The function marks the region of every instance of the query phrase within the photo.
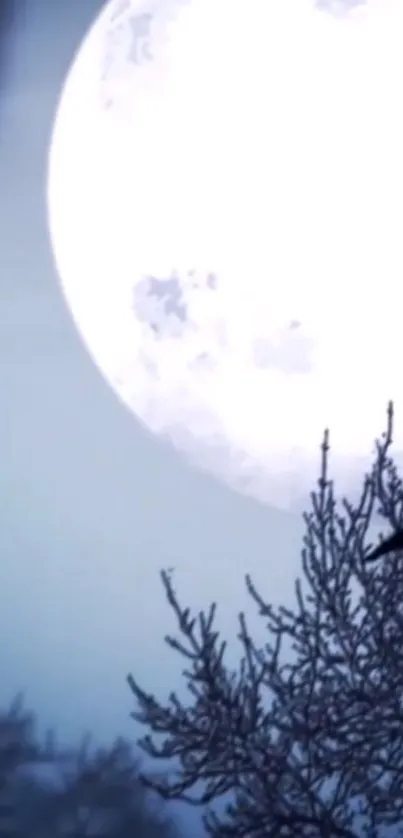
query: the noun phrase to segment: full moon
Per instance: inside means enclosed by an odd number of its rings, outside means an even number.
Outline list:
[[[403,277],[403,119],[401,110],[403,7],[401,0],[331,1],[297,0],[213,0],[112,0],[100,13],[75,56],[60,96],[49,150],[48,203],[51,242],[65,298],[91,357],[116,393],[144,426],[180,450],[192,464],[262,502],[288,508],[308,495],[318,477],[320,446],[325,428],[330,428],[331,466],[340,488],[346,492],[373,457],[374,440],[385,428],[387,403],[392,398],[396,409],[395,449],[403,453],[402,386],[403,333],[400,300]]]

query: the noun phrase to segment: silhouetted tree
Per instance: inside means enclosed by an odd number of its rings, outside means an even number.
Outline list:
[[[121,738],[109,747],[92,746],[90,738],[84,738],[80,747],[69,749],[57,746],[53,737],[49,734],[42,745],[35,733],[35,718],[24,706],[19,696],[7,711],[0,712],[0,838],[99,838],[178,838],[178,831],[139,780],[139,763],[130,744]]]
[[[35,731],[35,719],[32,713],[25,709],[22,696],[17,696],[8,709],[0,713],[0,838],[6,838],[10,835],[15,836],[22,834],[21,809],[21,790],[24,783],[29,782],[24,774],[51,757],[51,745],[50,741],[43,744],[39,743]]]
[[[119,739],[110,747],[92,748],[90,738],[85,738],[77,751],[73,751],[69,759],[64,758],[61,772],[62,782],[60,789],[54,795],[56,817],[54,822],[56,834],[78,838],[96,838],[100,836],[111,836],[111,838],[126,838],[138,835],[142,838],[173,838],[178,834],[171,823],[157,811],[157,806],[151,807],[148,795],[139,779],[139,764],[130,745],[123,739]]]
[[[183,703],[174,692],[165,704],[145,692],[131,675],[128,680],[137,704],[133,717],[152,732],[138,743],[152,757],[172,760],[175,773],[162,783],[146,775],[142,780],[166,798],[205,804],[231,799],[220,811],[210,806],[204,819],[208,833],[216,838],[290,838],[295,835],[304,838],[382,838],[386,827],[397,829],[403,825],[403,551],[394,552],[377,562],[366,564],[368,530],[378,515],[393,532],[403,528],[403,486],[391,455],[393,411],[389,405],[386,433],[378,440],[373,464],[365,476],[358,500],[336,499],[333,482],[329,477],[329,444],[327,431],[323,440],[320,478],[304,517],[305,529],[302,553],[302,579],[296,580],[294,608],[274,607],[257,591],[250,577],[246,577],[247,590],[267,625],[267,643],[261,648],[250,636],[244,614],[239,619],[242,656],[238,670],[230,671],[225,664],[225,646],[215,628],[216,605],[196,616],[180,605],[169,573],[161,572],[167,599],[176,616],[181,638],[167,637],[165,642],[186,659],[185,678],[190,698]],[[271,563],[275,562],[275,549],[271,550]]]
[[[22,696],[17,696],[6,711],[0,711],[0,788],[5,785],[20,767],[38,757],[40,750],[36,740],[34,729],[34,716],[24,708]]]

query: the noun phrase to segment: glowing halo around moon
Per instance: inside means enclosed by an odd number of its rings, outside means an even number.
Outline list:
[[[79,49],[62,90],[50,147],[48,187],[49,224],[54,253],[66,300],[89,352],[116,393],[152,432],[169,440],[195,464],[261,501],[286,508],[310,491],[318,469],[319,447],[325,427],[331,427],[332,467],[344,490],[372,454],[374,438],[384,429],[386,404],[392,398],[402,418],[401,363],[403,356],[400,299],[403,288],[403,124],[401,102],[403,12],[400,0],[326,3],[307,0],[247,0],[203,0],[112,0],[102,11]],[[395,448],[403,452],[403,432],[396,423]]]

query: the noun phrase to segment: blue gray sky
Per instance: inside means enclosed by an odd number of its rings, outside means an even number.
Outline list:
[[[280,512],[240,496],[189,467],[180,455],[150,436],[116,398],[92,362],[75,329],[59,289],[47,231],[45,192],[47,152],[54,113],[65,73],[84,32],[101,5],[98,0],[29,0],[13,46],[12,61],[1,108],[0,161],[0,369],[1,391],[0,428],[0,514],[1,536],[0,590],[0,702],[6,702],[21,688],[44,726],[54,726],[65,741],[90,728],[102,740],[123,732],[134,737],[140,732],[129,718],[132,700],[124,678],[130,670],[161,697],[179,685],[180,662],[164,648],[163,635],[174,628],[157,573],[161,567],[175,566],[177,586],[182,598],[195,607],[207,606],[213,598],[219,600],[219,623],[228,634],[235,629],[237,612],[248,604],[244,590],[244,574],[249,571],[271,599],[290,599],[299,558],[301,522],[299,514]]]

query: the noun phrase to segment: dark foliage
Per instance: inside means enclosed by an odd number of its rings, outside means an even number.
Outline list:
[[[123,739],[117,739],[110,748],[92,748],[90,739],[85,738],[79,750],[64,759],[62,774],[62,784],[59,792],[54,795],[58,825],[63,828],[63,834],[78,835],[82,837],[103,834],[119,838],[139,834],[144,838],[173,838],[177,833],[170,821],[157,812],[156,805],[152,807],[139,780],[139,764],[130,745]]]
[[[178,838],[178,832],[157,806],[139,781],[139,762],[128,743],[119,738],[111,747],[92,747],[89,739],[84,739],[80,748],[70,750],[58,748],[50,735],[42,745],[35,735],[34,716],[24,709],[23,700],[17,699],[8,711],[0,712],[0,838],[12,836],[24,838],[70,838],[104,837],[112,838]]]
[[[370,526],[379,514],[390,532],[403,526],[403,486],[391,455],[393,412],[390,404],[386,432],[376,444],[374,463],[364,478],[358,501],[337,500],[333,483],[329,476],[329,444],[327,431],[322,446],[322,463],[317,488],[311,495],[311,507],[304,515],[305,530],[302,553],[302,580],[296,580],[294,608],[274,607],[259,594],[250,577],[245,577],[248,591],[267,627],[267,643],[261,649],[250,636],[244,614],[239,615],[239,638],[242,654],[238,670],[230,672],[225,663],[226,646],[215,629],[216,604],[196,617],[180,605],[169,573],[161,572],[167,599],[176,616],[181,638],[167,637],[165,642],[186,659],[185,678],[190,697],[184,704],[174,692],[164,705],[145,692],[131,675],[128,680],[137,705],[133,717],[156,735],[146,735],[138,744],[154,758],[171,759],[175,773],[170,781],[157,782],[147,775],[142,780],[165,797],[203,805],[230,799],[222,814],[209,805],[204,820],[209,835],[219,838],[306,838],[380,838],[391,825],[394,837],[403,823],[403,551],[394,552],[378,562],[366,563]]]
[[[7,710],[0,712],[0,790],[9,784],[21,768],[27,765],[36,764],[50,755],[50,744],[39,745],[35,733],[35,720],[33,715],[25,709],[22,696],[18,695]]]

